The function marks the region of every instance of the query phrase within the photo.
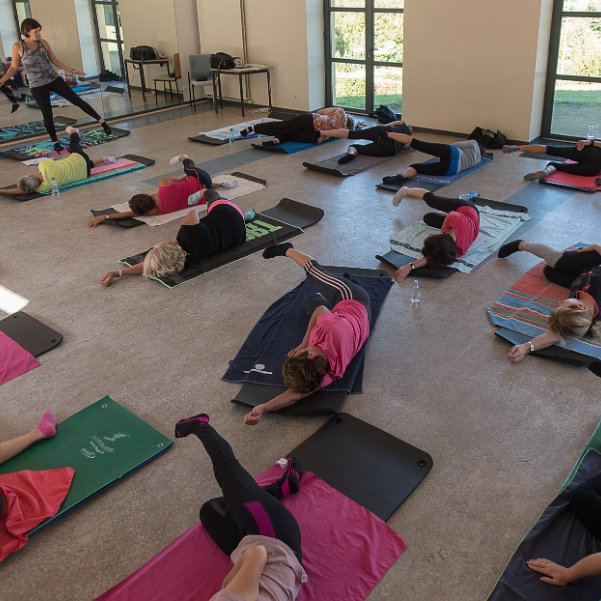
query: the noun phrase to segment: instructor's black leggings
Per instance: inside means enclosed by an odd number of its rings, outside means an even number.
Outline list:
[[[582,151],[577,151],[576,146],[566,147],[547,145],[546,152],[552,155],[561,157],[578,162],[566,164],[561,162],[551,162],[547,165],[552,165],[559,171],[575,175],[588,176],[595,176],[601,172],[601,149],[594,146],[585,146]]]
[[[288,140],[305,143],[317,143],[320,134],[315,129],[313,123],[313,113],[305,113],[283,121],[276,121],[257,124],[253,126],[254,131],[258,134],[277,137],[281,143]]]
[[[186,158],[183,162],[184,171],[187,176],[191,176],[197,178],[204,188],[208,190],[213,187],[211,176],[205,171],[199,167],[190,159]]]
[[[425,193],[423,199],[429,207],[445,213],[449,213],[456,210],[460,207],[465,206],[473,208],[479,214],[477,206],[472,202],[460,199],[453,198],[449,198],[438,196],[431,192]],[[439,212],[429,212],[424,215],[423,220],[427,225],[441,230],[446,217]]]
[[[78,154],[84,158],[86,162],[87,168],[87,177],[89,177],[93,166],[93,163],[87,154],[82,148],[79,134],[76,132],[70,134],[69,147],[69,152],[72,154]]]
[[[451,145],[447,144],[427,142],[413,138],[410,147],[418,151],[438,157],[440,161],[436,163],[416,163],[409,165],[416,170],[418,174],[429,175],[446,175],[451,167],[451,153],[452,155]]]
[[[590,533],[601,539],[601,474],[592,478],[585,482],[577,488],[568,496],[573,510],[576,515]]]
[[[66,83],[61,77],[58,77],[50,83],[40,86],[31,88],[31,93],[38,105],[42,113],[45,128],[52,141],[56,142],[58,139],[53,119],[53,110],[51,105],[50,94],[54,92],[68,101],[82,109],[84,112],[98,121],[102,118],[92,107],[78,96]]]
[[[213,464],[215,477],[223,493],[223,498],[208,501],[201,507],[200,518],[204,527],[215,542],[226,554],[230,555],[246,535],[261,535],[279,539],[289,546],[301,563],[302,561],[301,536],[297,521],[281,502],[258,485],[254,479],[238,462],[229,443],[224,439],[208,424],[201,424],[195,433],[202,443]]]
[[[311,259],[304,267],[307,278],[310,278],[316,290],[324,296],[330,308],[334,307],[337,303],[343,300],[354,300],[359,302],[366,308],[369,321],[371,321],[371,302],[368,294],[362,287],[345,277],[335,276],[329,273],[322,268],[317,261]]]

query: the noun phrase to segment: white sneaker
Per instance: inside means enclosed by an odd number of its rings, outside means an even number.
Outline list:
[[[108,163],[113,163],[117,161],[117,158],[114,156],[105,156],[107,157],[103,157],[103,162]]]
[[[185,154],[182,154],[175,156],[169,160],[169,164],[174,165],[175,165],[179,162],[181,162],[185,159],[189,158],[189,156]]]
[[[408,186],[403,186],[395,193],[392,199],[392,202],[393,206],[397,207],[400,205],[401,201],[406,195],[408,190]]]
[[[239,182],[237,180],[233,179],[225,179],[224,181],[220,182],[222,187],[225,189],[230,189],[235,188],[239,186]]]
[[[70,125],[65,128],[65,132],[70,135],[74,133],[79,133],[79,129],[78,129]]]

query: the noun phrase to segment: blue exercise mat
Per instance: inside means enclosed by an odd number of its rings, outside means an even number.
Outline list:
[[[319,144],[290,141],[286,141],[273,146],[265,146],[261,144],[252,143],[252,147],[263,151],[285,154],[293,154],[331,142],[337,138],[331,138]]]
[[[454,182],[472,173],[489,164],[493,159],[485,157],[480,163],[470,168],[453,175],[436,176],[419,174],[411,177],[410,179],[415,181],[443,186],[449,185]],[[429,164],[439,162],[439,159],[434,158],[424,162],[424,164]]]
[[[300,343],[305,333],[309,319],[303,308],[303,301],[307,296],[317,293],[311,281],[307,279],[270,306],[250,333],[237,355],[232,361],[223,378],[226,381],[236,383],[249,383],[270,386],[284,386],[281,369],[289,351]],[[349,274],[349,279],[363,287],[370,296],[372,313],[371,324],[372,331],[388,292],[393,284],[387,273],[380,271],[372,271],[373,275]],[[365,345],[348,366],[342,379],[328,386],[326,390],[345,391],[351,393],[358,393],[362,392]],[[337,273],[345,274],[344,268],[334,268]],[[332,268],[327,269],[332,272]]]

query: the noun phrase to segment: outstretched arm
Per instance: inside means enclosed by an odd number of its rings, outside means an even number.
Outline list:
[[[93,228],[100,224],[110,220],[117,220],[134,217],[134,213],[131,211],[127,211],[125,212],[120,212],[95,216],[89,219],[86,224],[86,228]]]
[[[2,194],[17,195],[26,194],[17,187],[13,187],[15,188],[3,188],[1,191]]]
[[[131,267],[124,268],[116,271],[109,271],[100,279],[99,284],[105,287],[110,286],[115,278],[124,276],[135,275],[142,275],[143,271],[143,262],[142,262]]]
[[[286,390],[266,403],[257,406],[244,416],[244,423],[247,425],[257,425],[264,413],[274,412],[292,405],[316,391],[308,393],[299,393],[289,389]]]
[[[427,266],[427,259],[423,256],[408,264],[401,267],[395,271],[394,276],[395,281],[399,282],[407,278],[411,274],[413,270],[423,267]]]
[[[543,575],[540,581],[557,586],[563,586],[588,576],[601,575],[601,553],[596,553],[587,556],[582,559],[569,568],[562,566],[547,559],[539,559],[529,560],[527,563],[530,569]]]
[[[549,331],[547,331],[534,337],[528,342],[518,345],[513,346],[509,353],[507,355],[511,362],[517,363],[522,361],[527,354],[550,346],[560,340],[558,336]]]
[[[70,67],[58,59],[54,52],[51,48],[49,44],[46,40],[41,40],[42,44],[47,49],[48,56],[52,64],[65,71],[75,74],[79,76],[84,76],[85,74],[83,71]]]

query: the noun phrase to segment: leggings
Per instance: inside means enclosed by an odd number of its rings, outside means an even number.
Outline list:
[[[593,146],[585,146],[582,151],[578,151],[575,146],[565,147],[546,145],[546,153],[572,160],[578,162],[571,164],[567,164],[560,162],[552,162],[548,163],[558,171],[576,175],[587,176],[594,176],[601,172],[601,149]]]
[[[40,86],[31,88],[31,93],[36,101],[42,113],[45,128],[50,137],[53,142],[57,142],[58,139],[53,119],[53,111],[50,98],[50,93],[54,92],[68,101],[82,109],[88,115],[99,121],[101,117],[91,106],[79,97],[65,82],[61,77],[58,77],[50,83]]]
[[[369,321],[371,321],[371,302],[368,294],[363,288],[346,277],[335,276],[330,274],[321,267],[317,261],[311,259],[306,264],[304,268],[307,276],[312,282],[317,291],[323,295],[328,303],[329,307],[333,307],[339,302],[343,300],[354,300],[359,302],[366,308]]]
[[[452,148],[450,144],[435,143],[423,141],[413,138],[410,147],[424,153],[439,157],[440,161],[435,163],[415,163],[409,166],[413,168],[420,174],[429,175],[446,175],[451,167]]]
[[[478,207],[472,202],[459,199],[442,197],[438,196],[431,192],[425,193],[423,199],[429,207],[445,213],[449,213],[456,210],[460,207],[464,206],[474,208],[479,215]],[[438,229],[442,229],[446,216],[438,212],[429,212],[424,215],[423,220],[427,225]]]
[[[353,144],[351,146],[356,149],[359,154],[370,156],[394,156],[397,151],[394,141],[388,138],[384,142],[380,142],[380,133],[388,131],[393,131],[393,129],[382,126],[367,128],[356,130],[348,131],[348,139],[353,140],[361,139],[364,140],[371,140],[370,144],[363,145]]]
[[[281,143],[288,140],[305,143],[316,143],[319,136],[319,132],[315,130],[313,123],[313,113],[305,113],[277,123],[277,121],[258,124],[254,125],[254,131],[258,134],[278,137]]]
[[[14,89],[6,83],[1,86],[0,87],[0,91],[6,96],[8,100],[14,104],[18,102],[18,100],[15,95],[14,93]]]
[[[183,166],[185,174],[189,176],[195,177],[201,183],[205,189],[210,190],[213,186],[211,176],[207,172],[195,165],[195,163],[191,159],[187,158],[183,160]]]
[[[298,524],[292,515],[281,502],[258,485],[254,479],[238,462],[229,443],[224,439],[208,424],[202,424],[195,432],[212,461],[215,477],[223,493],[223,497],[206,502],[200,509],[200,519],[205,529],[214,541],[226,554],[230,555],[246,535],[261,535],[279,539],[291,548],[300,562],[302,562],[301,535]]]
[[[592,478],[585,482],[573,491],[569,496],[569,500],[573,511],[589,532],[598,538],[601,538],[601,474]]]
[[[72,154],[78,154],[83,157],[86,162],[87,170],[87,177],[89,177],[93,166],[93,163],[89,157],[84,151],[81,146],[80,135],[76,132],[70,134],[69,147],[69,152]]]
[[[570,288],[575,278],[583,271],[601,264],[601,256],[595,251],[580,252],[572,251],[557,251],[546,245],[542,244],[524,242],[524,250],[544,260],[547,264],[544,269],[544,275],[549,281],[566,288]]]

